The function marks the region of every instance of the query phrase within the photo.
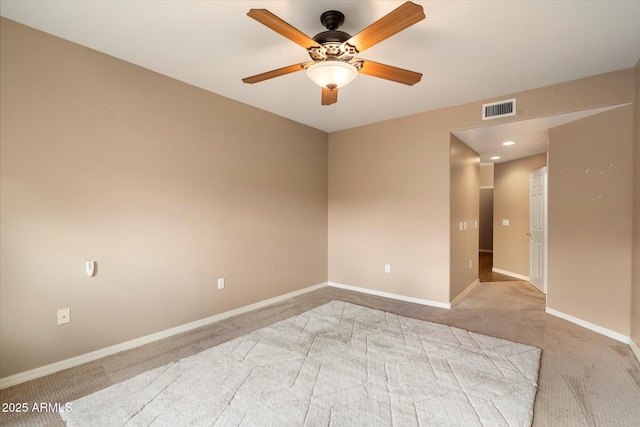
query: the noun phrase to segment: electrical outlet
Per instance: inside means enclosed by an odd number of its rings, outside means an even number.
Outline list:
[[[59,309],[57,313],[57,323],[58,325],[65,324],[70,322],[70,310],[69,308],[65,308],[63,309]]]
[[[391,269],[390,264],[385,264],[385,273],[390,273]]]
[[[469,268],[472,268],[472,261],[470,258],[469,263]]]
[[[225,279],[223,278],[219,278],[217,282],[219,290],[224,288],[225,286]]]

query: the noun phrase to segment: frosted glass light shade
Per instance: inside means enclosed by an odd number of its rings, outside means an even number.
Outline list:
[[[306,69],[307,76],[315,83],[323,88],[327,87],[331,89],[345,86],[358,76],[358,70],[352,65],[348,63],[336,61],[323,61],[312,65]]]

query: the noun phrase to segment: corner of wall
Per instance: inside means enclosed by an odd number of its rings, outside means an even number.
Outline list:
[[[633,182],[633,240],[632,251],[633,255],[632,260],[631,319],[631,333],[632,343],[640,343],[640,59],[635,66],[635,89],[634,120],[633,173],[634,177]],[[635,345],[635,353],[640,361],[640,352]]]
[[[454,135],[451,133],[450,148],[451,152],[450,159],[450,301],[457,301],[478,279],[479,273],[478,264],[479,242],[479,223],[480,203],[479,198],[480,176],[480,155]]]

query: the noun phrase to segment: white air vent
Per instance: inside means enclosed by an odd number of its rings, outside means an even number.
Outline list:
[[[482,120],[486,120],[500,117],[513,116],[516,114],[516,98],[507,100],[501,101],[485,104],[483,104],[482,109]]]

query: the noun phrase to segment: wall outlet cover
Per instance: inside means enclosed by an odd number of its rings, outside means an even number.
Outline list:
[[[63,309],[59,309],[57,313],[57,323],[58,325],[65,324],[70,322],[70,310],[69,308],[65,308]]]

